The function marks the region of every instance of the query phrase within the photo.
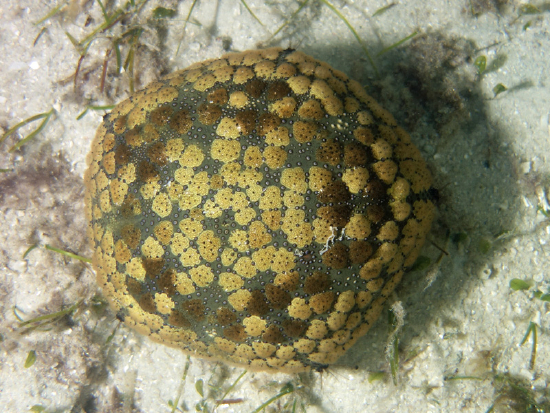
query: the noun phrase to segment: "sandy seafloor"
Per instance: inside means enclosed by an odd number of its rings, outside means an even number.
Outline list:
[[[449,253],[436,265],[440,252],[430,243],[423,252],[433,260],[430,269],[409,274],[391,300],[401,303],[406,313],[399,339],[400,361],[397,386],[392,383],[384,353],[389,327],[385,317],[336,365],[321,373],[297,375],[247,373],[225,399],[243,399],[217,407],[217,412],[252,412],[290,381],[296,390],[270,405],[265,411],[291,411],[295,399],[296,411],[323,412],[461,412],[525,411],[518,395],[528,395],[542,407],[550,394],[550,304],[535,297],[535,291],[549,292],[549,221],[537,208],[549,208],[545,197],[550,189],[550,15],[548,2],[534,1],[542,13],[520,16],[520,1],[447,0],[401,1],[380,15],[372,15],[390,1],[332,1],[348,19],[373,55],[417,30],[417,38],[374,58],[382,76],[376,77],[355,37],[327,6],[312,0],[279,35],[269,38],[298,7],[297,1],[247,2],[263,24],[262,27],[237,0],[199,1],[176,56],[190,3],[163,2],[164,6],[179,11],[175,18],[155,22],[147,19],[159,2],[150,0],[136,21],[126,21],[125,31],[135,22],[144,29],[136,58],[137,88],[142,87],[158,76],[200,60],[220,56],[231,39],[230,50],[244,50],[269,45],[298,48],[328,62],[369,87],[368,91],[395,115],[424,154],[439,192],[439,211],[430,239]],[[65,32],[80,40],[104,21],[96,1],[70,1],[62,14],[38,26],[33,25],[60,1],[0,1],[0,132],[33,115],[55,108],[56,114],[38,136],[13,154],[7,150],[39,124],[34,123],[6,140],[0,147],[0,181],[0,412],[24,412],[39,404],[48,412],[170,412],[168,401],[177,398],[186,359],[180,351],[155,344],[121,325],[107,345],[107,338],[119,323],[112,312],[91,304],[100,294],[89,266],[39,247],[22,257],[31,244],[48,244],[88,256],[82,198],[86,153],[104,112],[90,112],[80,120],[75,119],[88,103],[99,105],[113,104],[128,96],[128,75],[117,75],[112,54],[104,93],[100,91],[102,65],[112,37],[120,34],[120,24],[94,41],[82,63],[75,90],[73,77],[79,56]],[[203,379],[208,412],[223,394],[209,386],[227,388],[244,370],[193,358],[178,406],[193,412],[201,398],[194,384]],[[20,327],[13,308],[24,320],[58,311],[83,299],[75,314],[30,332]],[[537,325],[537,350],[534,368],[530,367],[531,339],[519,346],[531,321]],[[528,291],[512,291],[508,283],[516,277],[531,284]],[[478,77],[473,61],[482,55],[487,57],[487,71]],[[36,351],[36,363],[27,369],[23,366],[30,350]],[[495,97],[492,89],[500,82],[509,89]],[[375,372],[386,372],[382,379],[370,381]],[[44,26],[47,30],[33,43]]]

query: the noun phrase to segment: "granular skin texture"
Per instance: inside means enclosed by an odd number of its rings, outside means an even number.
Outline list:
[[[298,51],[272,48],[231,54],[192,65],[155,82],[115,107],[100,126],[94,139],[85,176],[88,234],[94,249],[93,262],[98,282],[117,314],[126,324],[157,342],[180,348],[191,355],[222,361],[254,370],[292,372],[319,370],[337,361],[377,320],[388,297],[417,258],[435,214],[429,194],[432,178],[419,152],[391,115],[377,104],[358,83],[327,64]]]

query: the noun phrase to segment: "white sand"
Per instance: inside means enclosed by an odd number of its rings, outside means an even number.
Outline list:
[[[383,354],[388,330],[385,317],[337,364],[322,374],[295,376],[248,373],[226,397],[243,401],[218,407],[217,412],[251,412],[279,391],[290,380],[297,391],[270,405],[272,412],[294,398],[309,412],[486,412],[497,399],[496,411],[504,411],[509,399],[501,395],[502,382],[494,378],[507,374],[542,400],[550,382],[549,304],[533,297],[534,290],[549,291],[549,222],[536,210],[549,186],[550,42],[550,12],[517,18],[519,3],[513,2],[498,12],[495,8],[472,18],[468,1],[403,1],[377,17],[372,14],[388,3],[384,0],[334,1],[374,54],[415,31],[428,36],[375,58],[383,79],[372,83],[373,72],[351,31],[325,6],[312,0],[284,32],[269,43],[270,35],[298,8],[295,1],[267,4],[253,0],[247,2],[265,26],[256,22],[238,0],[202,1],[195,10],[186,31],[179,55],[175,56],[189,4],[180,7],[176,18],[158,23],[167,29],[167,39],[160,41],[156,29],[146,23],[136,67],[141,87],[161,74],[223,53],[223,37],[231,38],[233,50],[247,50],[263,44],[298,48],[330,63],[371,87],[369,91],[405,125],[428,161],[440,193],[440,215],[430,238],[449,252],[437,268],[410,274],[395,296],[407,313],[400,337],[399,384],[395,387],[388,373],[383,380],[368,382],[371,373],[390,370]],[[50,412],[169,412],[168,401],[177,397],[186,358],[181,352],[152,343],[121,325],[108,346],[104,342],[118,323],[110,310],[97,318],[88,303],[98,292],[92,272],[84,265],[39,247],[22,260],[22,255],[32,243],[49,244],[90,256],[86,247],[82,197],[86,152],[103,113],[90,111],[81,121],[75,120],[90,98],[95,106],[115,103],[128,96],[127,76],[109,74],[104,95],[98,90],[109,32],[100,36],[84,59],[75,92],[72,79],[79,56],[64,31],[81,40],[104,20],[97,2],[70,1],[74,9],[39,26],[32,25],[51,10],[57,2],[8,0],[0,2],[0,132],[31,116],[55,108],[56,113],[42,133],[13,155],[7,151],[21,136],[12,136],[0,146],[0,167],[15,171],[0,174],[0,279],[0,411],[22,412],[41,404]],[[192,412],[199,399],[195,381],[227,388],[243,370],[193,358],[181,399]],[[25,319],[57,311],[82,299],[87,301],[83,311],[46,329],[22,334],[13,307]],[[537,357],[534,369],[530,369],[531,341],[519,346],[531,320],[538,325]],[[478,79],[470,59],[485,54],[490,70]],[[526,292],[513,292],[508,285],[513,277],[531,281],[533,286]],[[468,237],[460,243],[444,242],[447,229],[452,234],[465,233]],[[23,368],[29,350],[36,350],[37,360],[31,368]],[[500,82],[510,89],[495,98],[491,89]],[[429,244],[424,251],[434,262],[439,251]],[[159,2],[150,1],[141,15],[148,16]],[[479,246],[481,239],[493,245],[486,255]],[[38,121],[22,130],[24,137],[38,125]],[[472,376],[480,379],[445,380],[454,376]],[[34,47],[33,42],[43,27],[47,28]],[[213,408],[213,398],[207,398],[208,410]],[[429,285],[430,274],[438,277]],[[174,1],[163,6],[176,8]]]

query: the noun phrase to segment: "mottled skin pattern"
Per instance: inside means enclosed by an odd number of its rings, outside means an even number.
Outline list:
[[[94,139],[85,176],[88,230],[94,249],[93,264],[100,285],[119,317],[131,327],[158,342],[180,348],[195,356],[214,359],[256,370],[295,372],[319,369],[333,363],[372,327],[389,295],[415,261],[430,228],[435,208],[428,194],[432,179],[420,154],[405,131],[357,83],[328,65],[298,51],[273,48],[237,53],[198,63],[152,84],[120,104],[107,116]]]

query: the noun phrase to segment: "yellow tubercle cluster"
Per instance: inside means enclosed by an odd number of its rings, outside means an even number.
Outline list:
[[[387,298],[417,258],[433,219],[434,205],[430,198],[431,176],[419,152],[389,112],[380,107],[359,84],[328,65],[298,51],[273,48],[233,54],[199,63],[161,79],[117,105],[100,126],[92,145],[85,176],[88,234],[94,248],[93,264],[98,282],[115,310],[129,326],[159,342],[180,348],[196,356],[220,360],[255,370],[294,372],[322,369],[335,361],[371,328]]]

